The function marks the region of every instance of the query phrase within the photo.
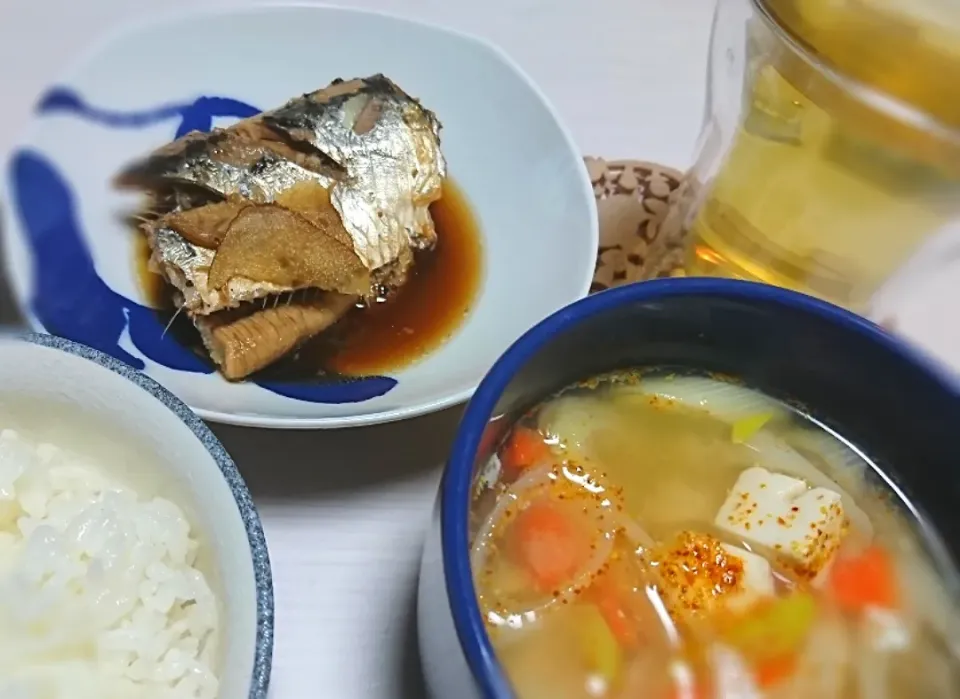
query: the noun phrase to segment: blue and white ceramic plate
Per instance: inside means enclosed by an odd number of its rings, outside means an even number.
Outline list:
[[[96,47],[38,101],[32,123],[7,163],[2,189],[6,265],[18,303],[34,328],[87,344],[145,371],[206,418],[230,423],[274,427],[339,427],[403,419],[467,400],[489,366],[526,328],[588,291],[598,237],[595,202],[580,156],[557,115],[528,77],[501,51],[479,40],[435,27],[378,14],[323,7],[273,6],[167,17],[129,29]],[[435,111],[443,124],[442,145],[451,174],[470,202],[482,231],[484,279],[471,314],[447,343],[398,373],[335,384],[228,383],[168,334],[143,295],[137,279],[134,233],[123,219],[137,200],[112,188],[111,178],[127,162],[190,130],[224,126],[339,78],[362,76],[383,72]]]

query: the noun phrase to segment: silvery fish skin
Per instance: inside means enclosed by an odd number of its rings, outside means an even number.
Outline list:
[[[336,174],[321,166],[313,169],[285,157],[274,149],[290,150],[279,143],[262,143],[249,137],[245,124],[235,129],[216,129],[208,133],[192,132],[172,143],[159,149],[146,159],[127,168],[117,177],[120,184],[155,186],[195,185],[221,197],[236,195],[260,203],[272,202],[279,193],[301,182],[315,182],[327,188],[335,181]],[[253,122],[261,117],[253,117]]]
[[[445,173],[445,162],[439,148],[439,123],[434,115],[422,107],[385,76],[379,75],[366,79],[338,83],[262,116],[264,123],[279,132],[286,133],[295,141],[306,142],[325,154],[346,171],[347,177],[331,189],[331,200],[354,239],[357,252],[370,269],[376,269],[396,257],[404,239],[415,248],[431,248],[435,242],[436,234],[426,205],[438,198]],[[391,216],[379,217],[379,212],[390,212]]]
[[[369,78],[334,82],[328,87],[295,99],[280,108],[207,134],[191,133],[126,169],[118,178],[119,183],[167,193],[184,185],[201,188],[217,197],[237,196],[259,203],[271,202],[298,183],[309,182],[330,189],[330,199],[352,241],[355,252],[376,280],[402,280],[412,259],[411,248],[430,249],[437,238],[428,206],[439,198],[447,167],[439,143],[440,124],[435,115],[381,74]],[[213,289],[207,283],[207,272],[216,251],[192,245],[171,229],[149,221],[143,227],[153,250],[153,262],[183,294],[186,309],[195,314],[209,314],[260,297],[295,290],[241,278],[233,278],[225,288]]]

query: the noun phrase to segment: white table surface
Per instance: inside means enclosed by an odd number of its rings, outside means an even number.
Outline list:
[[[405,423],[339,432],[276,432],[217,426],[213,427],[241,468],[260,508],[273,563],[276,599],[276,642],[271,696],[277,699],[332,697],[338,699],[415,698],[423,695],[413,618],[416,580],[422,534],[430,511],[442,461],[456,425],[459,409]],[[355,6],[389,10],[482,35],[503,46],[538,81],[563,115],[584,153],[615,157],[637,157],[682,167],[689,164],[702,113],[706,50],[713,0],[603,0],[358,0]],[[0,154],[5,154],[26,120],[35,97],[86,44],[128,18],[194,4],[188,0],[6,0],[0,3],[0,72],[4,107],[0,112]],[[960,368],[960,334],[952,301],[960,287],[960,267],[909,286],[894,302],[900,329],[952,364]]]

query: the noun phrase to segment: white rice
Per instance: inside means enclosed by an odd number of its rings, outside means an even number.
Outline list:
[[[133,489],[108,477],[97,465],[49,444],[35,444],[11,430],[0,431],[0,699],[213,699],[218,694],[218,681],[213,669],[217,652],[218,620],[216,600],[202,573],[194,567],[198,545],[182,510],[165,498],[141,499]]]

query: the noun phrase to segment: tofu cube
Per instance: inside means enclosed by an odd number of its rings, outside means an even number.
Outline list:
[[[764,598],[773,596],[775,592],[772,570],[768,561],[760,555],[732,545],[722,544],[722,547],[732,559],[739,559],[742,566],[741,586],[737,593],[728,597],[725,605],[732,608],[742,608],[747,607]]]
[[[790,569],[800,578],[816,585],[822,582],[834,559],[847,527],[840,495],[830,489],[819,487],[811,489],[803,480],[772,472],[760,467],[753,467],[742,472],[716,517],[715,526],[747,543],[759,552],[774,556],[780,564]]]
[[[723,543],[711,535],[699,532],[683,531],[673,540],[654,549],[651,562],[658,571],[667,608],[677,619],[689,615],[711,614],[724,608],[741,609],[774,594],[774,580],[769,562],[760,556],[741,548]]]

